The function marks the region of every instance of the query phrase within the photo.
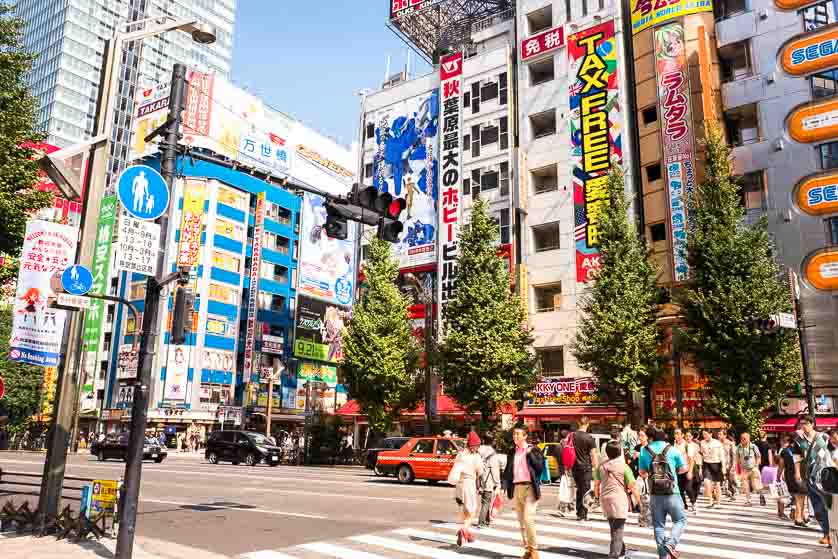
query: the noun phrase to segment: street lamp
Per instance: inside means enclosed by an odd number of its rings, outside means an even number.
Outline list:
[[[416,292],[420,301],[424,306],[424,317],[425,323],[424,327],[425,359],[425,431],[426,435],[430,435],[432,431],[432,422],[433,416],[432,403],[434,396],[432,385],[432,375],[431,354],[433,347],[433,291],[421,283],[413,273],[406,273],[404,278]]]

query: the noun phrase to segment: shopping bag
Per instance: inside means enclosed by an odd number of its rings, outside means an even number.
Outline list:
[[[463,468],[463,462],[456,459],[448,475],[447,482],[453,485],[457,485],[460,481],[462,476]]]
[[[773,466],[766,466],[762,468],[761,476],[762,486],[770,486],[776,482],[777,478],[778,468]]]
[[[769,492],[772,497],[785,502],[790,499],[790,494],[787,485],[785,481],[777,481],[769,485]]]
[[[570,482],[568,476],[564,474],[561,478],[559,490],[559,504],[565,504],[573,502],[574,498],[570,486]]]
[[[551,478],[548,460],[545,457],[544,462],[543,469],[541,474],[540,481],[543,483],[549,484],[551,482]]]
[[[502,509],[503,505],[503,500],[499,491],[494,496],[492,503],[490,511],[490,519],[493,520],[499,515]]]
[[[640,492],[640,511],[638,517],[638,525],[641,527],[650,527],[653,525],[649,491],[645,478],[640,482],[638,483]]]

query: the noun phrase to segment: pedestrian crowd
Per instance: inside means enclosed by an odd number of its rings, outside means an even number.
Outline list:
[[[466,448],[459,453],[447,481],[456,485],[456,500],[461,512],[462,527],[456,536],[459,546],[475,540],[474,531],[490,525],[503,504],[503,494],[516,512],[524,550],[523,559],[540,559],[535,514],[542,497],[542,484],[552,482],[547,457],[554,457],[558,468],[559,500],[556,514],[563,517],[574,511],[578,522],[588,522],[590,510],[598,509],[609,524],[611,537],[608,559],[621,559],[628,556],[622,536],[630,513],[637,513],[639,526],[651,527],[659,559],[679,559],[678,545],[688,525],[688,516],[702,514],[696,504],[702,492],[705,502],[701,509],[711,510],[720,507],[723,498],[735,503],[740,495],[744,506],[767,505],[767,493],[777,500],[777,517],[801,528],[811,524],[813,516],[823,534],[819,544],[831,546],[827,499],[819,485],[819,475],[824,466],[838,466],[838,430],[820,434],[808,418],[799,419],[796,432],[784,435],[777,445],[772,445],[764,434],[753,438],[746,431],[736,435],[724,429],[691,431],[675,429],[671,437],[662,429],[651,425],[635,431],[629,426],[611,432],[610,439],[597,448],[596,439],[589,433],[590,421],[583,416],[574,432],[562,431],[557,442],[544,447],[530,442],[527,428],[519,425],[513,429],[513,448],[503,457],[473,431],[466,438]]]

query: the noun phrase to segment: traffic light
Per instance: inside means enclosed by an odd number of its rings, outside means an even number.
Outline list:
[[[379,214],[377,237],[392,243],[398,242],[398,238],[404,229],[404,225],[399,219],[401,213],[406,207],[406,201],[402,198],[395,198],[387,192],[381,192],[375,187],[371,186],[365,188],[358,193],[358,204],[363,208]]]
[[[192,322],[192,315],[194,307],[194,294],[188,287],[179,286],[175,292],[175,297],[171,330],[170,343],[174,345],[179,345],[184,344],[191,330]]]
[[[346,240],[348,236],[348,226],[347,219],[339,213],[333,205],[326,204],[327,218],[325,225],[326,233],[328,237],[341,240]]]

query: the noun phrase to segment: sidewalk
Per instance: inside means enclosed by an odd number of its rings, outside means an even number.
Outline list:
[[[0,534],[0,549],[3,557],[12,557],[19,559],[113,559],[116,545],[116,539],[89,540],[78,543],[56,540],[54,536],[39,538],[26,535],[20,536],[12,534]],[[133,553],[133,559],[181,559],[195,557],[203,559],[227,559],[226,557],[209,552],[159,540],[136,538]]]

